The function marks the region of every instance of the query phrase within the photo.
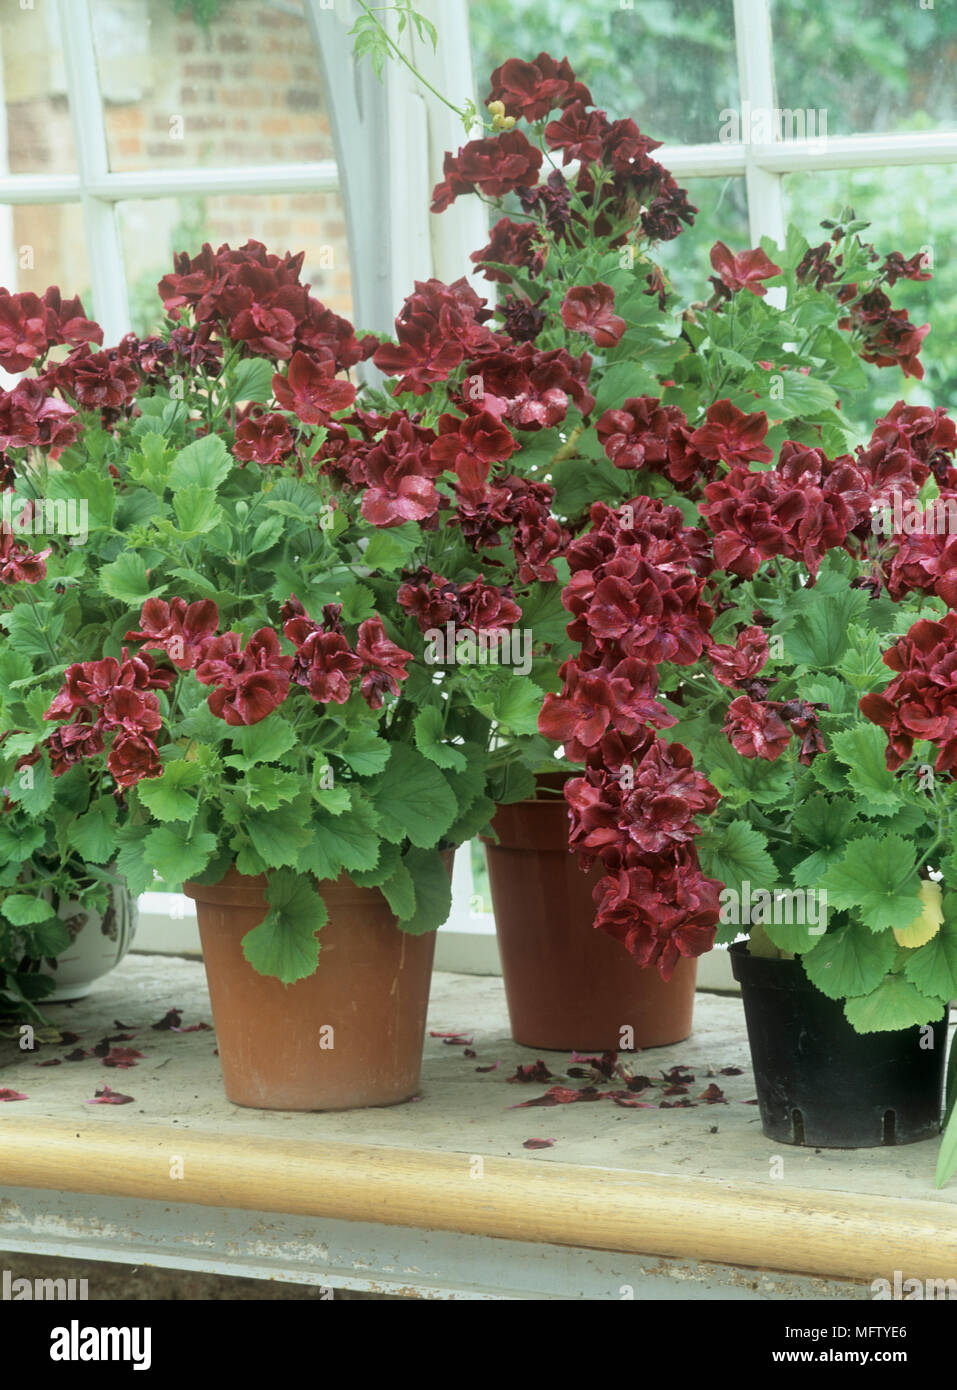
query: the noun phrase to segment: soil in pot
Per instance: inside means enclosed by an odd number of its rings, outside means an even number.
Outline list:
[[[410,1099],[418,1090],[436,934],[413,936],[399,930],[389,905],[377,889],[360,888],[344,872],[337,881],[319,885],[329,915],[321,930],[319,966],[313,975],[289,985],[257,973],[243,956],[242,937],[266,916],[265,878],[242,876],[233,869],[217,885],[186,884],[183,891],[195,901],[227,1099],[239,1105],[256,1108],[314,1111],[389,1105]]]
[[[858,1035],[845,1017],[842,1003],[826,997],[809,982],[800,961],[751,956],[743,944],[730,947],[733,972],[741,987],[764,1134],[777,1142],[821,1147],[854,1148],[910,1143],[939,1135],[947,1030],[946,1017],[929,1027]]]
[[[499,841],[484,840],[512,1036],[519,1044],[543,1050],[570,1051],[626,1050],[662,1046],[683,1040],[691,1033],[697,960],[680,959],[670,982],[663,981],[656,968],[642,969],[619,943],[594,927],[593,887],[601,876],[600,865],[583,874],[568,847],[567,805],[561,795],[500,806],[492,823]]]

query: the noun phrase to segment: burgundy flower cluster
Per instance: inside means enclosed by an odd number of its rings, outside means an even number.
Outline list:
[[[596,925],[616,936],[643,965],[656,963],[663,977],[669,979],[679,955],[697,955],[711,946],[718,917],[718,884],[702,875],[694,848],[695,816],[713,811],[719,793],[694,770],[690,753],[680,744],[666,744],[653,732],[676,722],[657,700],[659,663],[692,664],[706,649],[713,611],[701,598],[710,564],[705,533],[684,525],[680,510],[644,496],[616,511],[599,502],[592,507],[592,528],[566,548],[572,578],[562,598],[573,619],[567,630],[581,651],[562,666],[563,691],[546,696],[538,723],[542,734],[564,744],[567,757],[586,765],[585,775],[566,784],[566,795],[571,811],[571,842],[588,868],[597,856],[607,872],[595,889]]]
[[[847,233],[839,226],[834,229],[830,240],[808,250],[795,270],[799,282],[813,284],[818,292],[834,284],[839,302],[849,309],[838,325],[841,329],[859,333],[862,340],[861,357],[879,366],[899,366],[905,375],[922,378],[924,373],[919,357],[923,341],[930,330],[929,324],[918,327],[911,323],[906,309],[895,309],[882,286],[893,286],[900,278],[924,282],[932,277],[920,252],[907,259],[898,251],[890,252],[864,290],[855,283],[839,283],[844,256],[836,248]],[[880,260],[872,247],[868,247],[869,259],[874,262]]]
[[[549,582],[557,578],[553,560],[563,553],[569,535],[550,512],[554,491],[550,485],[527,480],[511,474],[498,474],[490,480],[490,465],[480,462],[469,462],[459,468],[456,489],[455,521],[459,525],[468,544],[475,550],[495,547],[501,544],[501,531],[506,530],[518,564],[518,576],[521,583]]]
[[[813,578],[827,550],[844,545],[855,530],[870,523],[871,494],[868,473],[847,456],[831,462],[822,451],[787,440],[782,446],[775,468],[755,473],[738,463],[724,476],[707,484],[699,509],[714,534],[714,557],[718,567],[745,578],[753,576],[763,562],[777,556],[803,562]]]
[[[896,770],[912,755],[915,741],[928,740],[938,749],[935,765],[937,773],[953,773],[957,758],[957,612],[951,611],[939,621],[920,620],[883,655],[884,663],[897,674],[882,693],[870,692],[860,700],[860,709],[867,718],[885,730],[887,737],[886,762],[889,769]]]
[[[745,757],[774,761],[788,748],[793,734],[802,738],[798,761],[808,766],[818,754],[826,751],[819,728],[817,707],[803,700],[770,701],[765,698],[765,689],[758,688],[733,700],[728,708],[723,732],[737,752]]]
[[[406,665],[413,655],[389,640],[378,615],[360,623],[355,650],[351,648],[344,634],[341,622],[341,605],[326,605],[321,625],[309,618],[300,602],[293,595],[283,607],[284,634],[297,649],[289,667],[292,681],[305,687],[316,702],[344,704],[350,697],[354,680],[361,676],[360,692],[372,710],[381,708],[386,694],[399,695],[401,682],[407,678]]]
[[[44,359],[51,348],[63,345],[78,346],[84,343],[102,343],[102,328],[86,317],[79,297],[64,301],[58,288],[49,287],[42,298],[33,293],[10,294],[6,289],[0,289],[0,367],[11,373],[24,371],[40,360]]]
[[[493,313],[462,277],[449,286],[435,279],[416,283],[414,293],[407,298],[395,322],[397,344],[385,343],[377,346],[373,358],[374,364],[387,375],[400,377],[396,394],[407,391],[424,395],[434,383],[446,380],[467,358],[495,352],[503,343],[485,324]]]
[[[69,721],[51,732],[46,741],[54,776],[63,776],[75,763],[103,752],[105,736],[113,736],[106,767],[120,789],[130,787],[142,779],[160,776],[162,769],[158,748],[152,737],[163,725],[156,690],[167,690],[176,675],[171,667],[157,667],[146,652],[129,658],[125,647],[122,662],[111,657],[71,665],[66,671],[63,685],[44,715],[44,720]]]
[[[594,397],[587,388],[593,359],[586,353],[576,358],[562,348],[543,351],[530,342],[515,345],[500,341],[490,355],[469,361],[460,404],[469,413],[487,412],[504,424],[524,432],[550,428],[564,421],[572,402],[586,418],[594,407]]]
[[[372,355],[379,342],[372,334],[357,341],[352,325],[312,297],[299,279],[305,253],[280,257],[266,251],[262,243],[252,240],[236,250],[224,244],[215,253],[207,242],[195,258],[183,252],[174,258],[174,270],[161,279],[158,290],[168,310],[175,317],[183,307],[190,307],[197,325],[206,326],[243,348],[249,355],[289,361],[299,351],[315,362],[330,363],[330,375],[349,368]]]
[[[520,619],[522,610],[515,601],[510,586],[499,587],[486,582],[482,574],[465,584],[458,585],[431,571],[425,570],[412,576],[399,587],[397,598],[404,611],[415,618],[422,632],[443,628],[450,622],[459,630],[483,631],[508,630]]]
[[[587,222],[582,205],[598,210],[593,229],[617,246],[636,225],[649,240],[673,240],[697,212],[669,173],[650,156],[659,143],[642,134],[632,119],[609,121],[606,113],[593,107],[590,91],[577,80],[566,58],[559,63],[543,52],[532,62],[510,59],[493,73],[488,102],[506,128],[519,119],[534,123],[557,111],[561,113],[543,127],[547,149],[561,154],[563,167],[575,161],[580,167],[572,185],[555,169],[544,184],[537,183],[544,156],[521,131],[505,128],[498,134],[469,142],[455,154],[446,154],[442,179],[433,192],[433,212],[442,212],[462,194],[477,192],[493,199],[517,192],[526,212],[535,209],[554,236],[578,242]],[[507,218],[493,228],[491,244],[472,257],[478,263],[495,262],[487,274],[492,280],[509,278],[494,265],[522,266],[535,275],[541,268],[541,243],[534,231],[524,230]],[[593,171],[597,164],[603,173],[597,180]]]

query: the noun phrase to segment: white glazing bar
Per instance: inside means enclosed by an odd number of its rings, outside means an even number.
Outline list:
[[[785,229],[781,177],[762,164],[762,158],[769,153],[767,146],[753,143],[752,136],[763,124],[773,129],[777,126],[772,116],[776,105],[770,8],[770,0],[733,0],[740,93],[740,132],[744,147],[751,241],[756,246],[762,236],[769,236],[779,243],[784,241]],[[752,114],[767,113],[767,121],[752,121]]]
[[[115,205],[91,192],[91,187],[108,174],[108,154],[90,11],[89,0],[57,0],[63,43],[68,95],[82,192],[81,196],[93,301],[92,312],[103,328],[105,344],[115,344],[130,328],[129,305]]]
[[[311,163],[288,163],[268,165],[245,164],[234,168],[200,168],[169,170],[148,170],[106,174],[87,181],[86,190],[97,198],[111,202],[123,200],[191,195],[214,196],[241,193],[260,195],[283,193],[302,194],[338,191],[339,175],[335,161],[328,160]]]

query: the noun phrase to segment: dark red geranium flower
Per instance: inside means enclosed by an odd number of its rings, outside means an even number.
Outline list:
[[[277,634],[272,628],[262,628],[252,635],[244,649],[240,634],[231,631],[213,639],[208,645],[196,670],[197,679],[203,684],[215,686],[206,701],[212,713],[232,726],[255,724],[272,712],[287,697],[293,657],[282,655]]]
[[[631,737],[648,725],[659,728],[668,727],[676,722],[654,698],[657,688],[657,675],[653,663],[628,658],[613,668],[584,671],[574,658],[564,663],[559,672],[564,682],[561,694],[546,693],[538,720],[539,731],[546,737],[565,745],[566,754],[572,761],[584,761],[588,750],[596,746],[610,729]]]
[[[61,776],[72,766],[78,762],[101,753],[104,748],[102,733],[99,726],[81,722],[67,724],[51,731],[45,742],[50,758],[51,770],[54,776]]]
[[[762,443],[768,431],[768,420],[764,411],[747,414],[737,408],[726,398],[710,406],[706,413],[706,424],[695,430],[690,437],[691,444],[704,458],[719,459],[731,464],[753,462],[771,462],[774,456],[772,450]]]
[[[760,282],[781,273],[781,268],[773,263],[759,247],[734,254],[723,242],[717,241],[710,252],[711,265],[718,272],[719,280],[711,279],[717,288],[722,287],[729,296],[742,289],[746,289],[759,296],[766,296],[767,290]]]
[[[712,645],[707,652],[713,674],[720,684],[729,687],[739,686],[744,681],[758,675],[767,663],[769,656],[769,648],[766,634],[761,627],[750,626],[738,633],[734,646],[719,644]]]
[[[501,341],[484,325],[492,312],[462,277],[448,286],[435,279],[415,283],[415,292],[406,299],[395,322],[398,345],[383,343],[376,349],[373,359],[376,366],[387,375],[402,375],[398,390],[424,394],[434,382],[444,380],[469,356],[496,351]]]
[[[68,403],[48,393],[48,386],[41,378],[27,377],[18,382],[11,392],[0,391],[0,449],[19,447],[38,447],[49,453],[51,458],[56,459],[63,450],[75,442],[79,434],[80,422],[76,412]]]
[[[458,590],[457,622],[460,627],[477,631],[508,630],[522,617],[522,609],[514,602],[511,590],[486,583],[481,573],[476,579],[464,585]]]
[[[117,357],[115,349],[93,353],[85,342],[73,351],[52,373],[52,378],[60,389],[72,396],[83,409],[118,410],[128,404],[135,396],[141,385],[141,376],[129,359]]]
[[[576,101],[591,105],[592,98],[586,86],[576,79],[567,58],[558,62],[542,51],[535,60],[528,62],[515,58],[510,59],[494,70],[491,76],[491,90],[486,102],[501,101],[504,105],[506,115],[534,122],[541,119],[554,109],[565,107]]]
[[[236,458],[244,462],[254,461],[261,466],[280,465],[294,450],[295,442],[284,417],[274,412],[248,416],[237,428],[232,452]],[[347,383],[337,383],[337,385],[350,385]]]
[[[370,708],[375,710],[381,708],[386,692],[396,696],[400,695],[400,684],[407,676],[406,663],[412,659],[412,654],[399,647],[387,637],[381,618],[377,616],[364,621],[359,628],[356,650],[363,665],[363,673],[360,690]]]
[[[413,425],[407,417],[397,415],[376,445],[367,454],[363,463],[363,473],[368,486],[363,496],[360,509],[362,516],[376,526],[391,527],[411,520],[426,522],[437,513],[440,499],[433,480],[442,467],[432,461],[430,452],[435,440],[435,432]]]
[[[411,577],[418,582],[404,582],[397,591],[397,601],[404,611],[415,618],[422,632],[444,628],[448,622],[459,622],[461,615],[461,605],[458,586],[436,573],[427,570]]]
[[[601,161],[606,147],[606,140],[610,127],[605,112],[593,109],[589,111],[583,101],[577,100],[565,107],[560,118],[550,121],[545,129],[545,139],[549,149],[563,151],[563,167],[573,162],[597,163]]]
[[[514,436],[497,418],[483,411],[463,419],[447,414],[441,416],[437,423],[438,437],[431,447],[431,461],[441,470],[457,470],[467,461],[489,464],[507,460],[517,448]]]
[[[593,894],[597,909],[594,925],[618,939],[641,966],[656,964],[664,980],[670,979],[679,958],[701,955],[712,947],[720,913],[719,896],[723,884],[703,876],[693,847],[685,845],[674,856],[650,858],[649,863],[609,874],[597,884]]]
[[[745,695],[740,695],[728,707],[724,731],[732,745],[741,755],[750,758],[758,757],[773,762],[783,753],[790,743],[791,733],[776,711],[776,707],[769,703],[757,703]]]
[[[123,731],[115,739],[107,759],[107,768],[119,787],[127,788],[146,778],[153,778],[162,775],[163,768],[157,747],[147,735]]]
[[[50,344],[48,332],[48,315],[46,307],[35,293],[11,294],[3,288],[0,292],[0,367],[11,373],[24,371],[38,358],[45,354]]]
[[[507,294],[501,306],[504,331],[514,343],[533,342],[541,333],[547,321],[547,312],[538,306],[548,297],[544,295],[533,304],[530,300]]]
[[[350,698],[352,687],[351,683],[362,671],[362,663],[341,632],[322,628],[304,615],[290,617],[284,624],[284,634],[298,648],[291,669],[291,680],[307,688],[316,702],[344,704]]]
[[[50,547],[40,552],[33,552],[15,540],[12,532],[4,527],[0,527],[0,583],[9,584],[24,582],[31,584],[42,581],[46,576],[45,558],[51,553]]]
[[[565,418],[571,401],[583,415],[588,415],[594,406],[594,398],[586,388],[592,360],[587,353],[576,359],[562,348],[543,352],[530,343],[524,343],[506,352],[497,352],[472,364],[480,390],[474,397],[467,395],[463,401],[463,408],[478,411],[484,410],[518,429],[530,431],[554,426]]]
[[[175,597],[168,602],[154,597],[144,602],[140,618],[140,630],[128,631],[123,640],[143,643],[148,649],[163,649],[180,671],[192,670],[202,658],[209,643],[214,636],[219,623],[219,617],[217,605],[209,600],[200,600],[187,605],[186,599]]]
[[[337,379],[334,375],[335,365],[332,361],[317,362],[302,352],[296,352],[290,361],[287,376],[274,375],[272,384],[275,397],[281,408],[293,413],[305,424],[326,425],[331,414],[348,408],[355,401],[356,389],[351,383]]]
[[[897,674],[882,694],[870,692],[861,699],[860,707],[865,716],[885,730],[888,740],[886,759],[888,769],[895,770],[912,755],[915,742],[929,739],[938,749],[935,768],[938,773],[953,773],[957,760],[957,613],[950,611],[939,621],[920,620],[901,638],[884,653],[883,661]]]
[[[626,326],[624,319],[614,314],[615,295],[611,287],[602,282],[589,286],[577,286],[570,289],[565,295],[560,311],[563,324],[570,331],[586,334],[600,347],[613,347],[620,341]]]
[[[526,269],[532,277],[539,275],[544,267],[546,250],[540,231],[532,222],[517,223],[504,216],[496,222],[492,229],[489,243],[484,248],[471,254],[470,259],[480,267],[485,278],[492,282],[507,283],[513,278],[505,271],[493,268],[493,264]]]
[[[536,183],[543,160],[541,151],[529,143],[524,134],[517,130],[509,130],[500,135],[470,141],[454,156],[450,151],[445,154],[442,181],[433,189],[432,213],[442,213],[458,196],[478,191],[491,198],[500,198],[517,189],[530,187]]]

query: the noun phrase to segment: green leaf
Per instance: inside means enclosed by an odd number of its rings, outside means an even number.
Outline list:
[[[377,530],[371,537],[363,555],[363,563],[371,570],[386,574],[392,573],[405,567],[421,540],[421,529],[414,523],[405,523],[404,525],[383,530]]]
[[[115,861],[117,873],[125,878],[130,893],[135,897],[152,889],[155,879],[155,875],[152,865],[147,862],[144,851],[145,836],[142,827],[124,827],[119,828],[117,835],[118,846]]]
[[[848,1020],[858,1033],[880,1032],[904,1029],[939,1020],[944,1012],[944,1006],[940,999],[927,999],[913,984],[896,974],[888,975],[877,987],[866,995],[847,999],[844,1011]]]
[[[87,812],[73,821],[69,829],[69,846],[82,858],[93,864],[103,864],[109,861],[115,851],[116,837],[117,805],[112,797],[102,797],[93,803]]]
[[[661,388],[658,382],[647,370],[632,361],[616,362],[604,372],[596,393],[596,404],[592,415],[596,418],[607,409],[621,409],[626,399],[649,395],[660,399]]]
[[[358,776],[371,776],[381,772],[385,767],[391,754],[391,745],[385,740],[377,736],[371,728],[359,728],[350,733],[343,747],[337,750],[337,756],[341,757]]]
[[[198,802],[192,792],[201,782],[203,774],[200,764],[180,759],[167,764],[159,778],[142,780],[138,785],[138,797],[156,819],[167,822],[191,821],[198,808]]]
[[[892,772],[888,771],[885,760],[886,736],[882,729],[872,723],[862,724],[833,736],[832,745],[834,754],[847,768],[847,782],[858,798],[858,811],[865,816],[882,816],[895,814],[903,803],[900,785]]]
[[[183,833],[165,825],[150,832],[144,841],[143,852],[146,862],[150,864],[165,881],[176,883],[187,882],[203,871],[216,848],[216,836],[206,831],[195,832],[187,838]]]
[[[865,592],[845,588],[836,592],[815,594],[814,600],[803,605],[805,609],[784,633],[784,648],[788,661],[797,665],[807,665],[816,671],[837,665],[846,653],[848,628],[862,612],[868,601]]]
[[[271,868],[295,865],[301,851],[310,841],[312,830],[303,815],[301,806],[288,805],[273,811],[250,811],[244,819],[243,827],[263,861]]]
[[[442,741],[444,732],[442,712],[437,706],[426,706],[416,717],[413,725],[416,746],[423,755],[440,768],[462,770],[467,767],[467,759],[462,751]]]
[[[163,593],[168,586],[164,584],[154,585],[149,579],[144,559],[140,553],[126,550],[114,561],[101,567],[99,571],[99,585],[107,595],[133,607],[138,607],[146,599]]]
[[[174,492],[194,486],[214,492],[230,473],[232,466],[232,460],[221,437],[217,434],[209,434],[195,440],[178,453],[169,474],[169,485]]]
[[[393,873],[381,882],[380,888],[394,914],[400,919],[412,919],[416,909],[416,884],[406,864],[400,860],[396,865]]]
[[[55,785],[47,757],[43,756],[38,762],[13,772],[10,790],[10,797],[27,815],[36,816],[47,810],[54,799]],[[5,745],[6,749],[13,740],[7,740]]]
[[[313,874],[319,881],[336,879],[343,868],[350,872],[372,870],[378,864],[380,849],[377,816],[367,801],[355,801],[350,811],[337,816],[316,807],[308,832],[308,839],[298,858],[297,866],[301,872]]]
[[[0,910],[9,922],[16,926],[25,926],[44,922],[54,917],[55,913],[50,903],[41,898],[22,893],[14,893],[5,897],[0,905]]]
[[[54,959],[70,947],[71,938],[67,927],[59,917],[55,917],[31,927],[28,933],[29,945],[26,953],[33,959]]]
[[[772,890],[778,883],[778,871],[768,851],[765,837],[744,820],[737,820],[716,828],[709,825],[696,842],[702,867],[706,875],[717,879],[736,892],[741,894],[744,882],[748,882],[752,888]]]
[[[247,765],[275,761],[294,747],[297,741],[297,735],[291,724],[278,713],[274,712],[256,724],[230,730],[233,746],[238,748]]]
[[[944,919],[939,931],[930,941],[908,953],[903,969],[905,977],[920,990],[922,994],[948,1000],[957,998],[957,893],[952,892],[944,895],[942,906]]]
[[[407,837],[414,845],[428,849],[436,845],[459,814],[457,801],[438,768],[414,749],[405,744],[398,743],[393,745],[389,764],[370,790],[380,822],[380,833],[387,839],[401,844]]]
[[[485,831],[496,809],[496,804],[489,797],[482,795],[453,824],[446,833],[445,839],[454,846],[463,845],[477,835]]]
[[[174,507],[181,531],[188,537],[209,532],[223,520],[224,512],[217,502],[213,491],[196,485],[190,485],[177,492],[174,498]]]
[[[403,856],[403,865],[410,874],[415,886],[415,913],[399,921],[400,929],[410,934],[419,935],[435,930],[447,920],[451,907],[451,889],[450,876],[440,853],[434,849],[411,848]]]
[[[293,800],[301,789],[301,779],[292,773],[270,767],[259,766],[248,769],[244,778],[241,787],[250,806],[270,810],[276,809],[281,803]]]
[[[240,361],[233,370],[229,391],[229,403],[244,402],[266,403],[272,399],[272,379],[275,372],[275,366],[271,360],[264,358],[245,358]]]
[[[874,934],[855,921],[827,933],[812,950],[802,956],[802,964],[810,982],[830,999],[844,999],[862,995],[874,989],[888,972],[895,958],[896,944],[891,933]]]
[[[276,978],[286,985],[314,974],[318,965],[320,945],[316,935],[328,918],[327,908],[311,880],[290,870],[269,874],[265,895],[271,909],[262,922],[244,935],[242,941],[243,955],[258,973]]]
[[[851,841],[841,861],[831,865],[824,877],[822,887],[827,891],[830,904],[839,910],[856,910],[863,922],[872,932],[879,933],[890,927],[903,928],[912,922],[922,908],[918,890],[919,881],[915,866],[915,847],[899,835],[887,835],[882,837],[867,836]]]
[[[476,707],[496,720],[504,730],[512,734],[535,734],[538,730],[538,719],[544,699],[544,692],[526,677],[516,672],[497,688],[491,701],[475,698]]]

